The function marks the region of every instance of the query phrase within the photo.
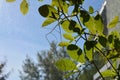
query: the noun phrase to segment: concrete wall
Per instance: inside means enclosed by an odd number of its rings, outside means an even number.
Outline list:
[[[120,19],[120,0],[106,0],[106,13],[107,23],[109,23],[112,19],[113,18],[116,16],[119,16]],[[120,31],[120,23],[118,23],[116,27],[117,28],[113,28],[115,29],[119,31]],[[110,29],[109,32],[111,31]]]

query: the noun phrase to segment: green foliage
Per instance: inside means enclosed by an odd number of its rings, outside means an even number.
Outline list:
[[[84,25],[88,28],[91,33],[96,34],[97,33],[102,34],[103,32],[104,25],[103,24],[101,16],[100,16],[98,13],[95,17],[91,16],[90,15],[87,11],[83,10],[81,10],[80,13],[80,18]]]
[[[70,60],[65,58],[61,58],[63,59],[59,59],[56,63],[56,65],[60,70],[64,71],[68,71],[76,69],[76,65]]]
[[[43,22],[42,27],[49,25],[54,22],[55,22],[55,19],[53,18],[49,18],[47,19]]]
[[[111,43],[113,42],[113,38],[114,36],[112,34],[108,36],[108,42]]]
[[[69,42],[67,42],[63,41],[59,43],[59,46],[63,47],[64,46],[68,46],[69,44]]]
[[[13,2],[17,0],[15,0],[5,0],[8,2]]]
[[[112,77],[112,78],[117,75],[114,71],[110,70],[106,70],[100,73],[104,76],[102,77]]]
[[[107,45],[107,39],[103,36],[99,36],[99,40],[98,40],[100,44],[104,47],[108,46]]]
[[[52,4],[51,5],[56,7],[63,11],[65,13],[69,12],[68,11],[68,5],[65,0],[52,0]]]
[[[82,63],[86,62],[85,61],[84,54],[83,54],[81,49],[76,45],[72,44],[71,44],[67,46],[67,52],[72,59],[73,57],[73,59]]]
[[[66,33],[62,35],[64,36],[63,37],[66,39],[73,41],[74,40],[74,36],[73,38],[72,34]]]
[[[81,30],[81,26],[78,24],[76,24],[78,23],[73,20],[67,21],[69,20],[66,20],[62,22],[62,25],[61,25],[64,30],[65,31],[69,33],[73,33],[75,28],[79,29],[80,30]]]
[[[98,12],[93,10],[95,9],[91,6],[90,5],[88,10],[83,7],[84,1],[85,0],[52,0],[51,3],[52,4],[45,4],[39,7],[38,10],[41,16],[42,16],[47,19],[43,22],[42,27],[48,26],[49,25],[55,22],[58,22],[57,26],[58,25],[63,31],[64,29],[64,34],[61,35],[68,41],[61,41],[58,45],[67,49],[67,53],[70,58],[71,59],[62,58],[56,59],[56,66],[61,70],[67,72],[71,71],[75,69],[76,69],[77,64],[75,63],[82,63],[82,66],[90,64],[90,68],[94,66],[104,80],[104,77],[120,77],[119,70],[118,71],[116,66],[114,69],[114,67],[116,64],[113,65],[110,60],[111,60],[115,63],[119,57],[120,55],[120,35],[118,32],[114,31],[107,35],[104,35],[103,33],[104,27],[105,27],[103,23],[102,17],[99,13],[95,13]],[[101,69],[95,65],[95,61],[99,61],[98,57],[94,57],[96,56],[96,53],[102,54],[98,56],[106,58],[101,60],[104,62],[107,62],[111,64],[112,69],[108,70],[104,70],[106,71],[100,73],[99,69]],[[22,0],[22,1],[20,5],[20,10],[23,15],[25,15],[28,13],[29,9],[29,5],[27,1],[28,0]],[[117,24],[119,22],[119,18],[117,15],[107,26],[107,28],[114,28]],[[48,65],[53,65],[48,58],[46,58],[45,63],[49,62],[50,64]],[[71,72],[66,76],[70,76],[78,72]],[[79,71],[79,72],[81,75],[85,73],[84,67],[83,69],[83,73]],[[13,2],[16,0],[5,0],[8,2]],[[80,78],[80,75],[78,75],[77,78]],[[85,44],[81,46],[81,43]],[[54,50],[53,48],[53,52],[57,52]],[[79,48],[82,47],[83,47],[83,49]],[[53,66],[52,66],[52,67],[56,68]],[[86,68],[85,68],[85,69],[89,70]],[[37,0],[40,1],[42,0]],[[46,63],[45,66],[46,68]],[[69,11],[70,9],[70,13]]]
[[[44,17],[52,18],[57,19],[58,17],[57,11],[53,6],[49,5],[44,5],[42,6],[38,9],[40,14]]]
[[[82,6],[84,2],[84,0],[52,0],[51,4],[44,5],[40,6],[38,10],[41,16],[45,17],[46,19],[42,25],[42,26],[46,26],[56,21],[58,22],[58,26],[63,30],[64,30],[63,37],[68,41],[61,41],[59,44],[59,46],[64,47],[67,49],[67,52],[70,58],[71,59],[66,59],[64,58],[60,59],[56,62],[56,66],[61,70],[64,71],[68,72],[66,71],[74,70],[74,66],[78,66],[72,62],[74,61],[76,63],[84,63],[81,65],[86,65],[89,63],[91,67],[94,66],[99,73],[100,75],[100,70],[99,72],[100,67],[97,68],[96,64],[93,64],[98,62],[95,62],[100,60],[96,57],[96,53],[102,54],[98,56],[101,57],[103,57],[101,61],[103,60],[103,62],[107,62],[111,63],[110,60],[111,59],[116,61],[116,58],[120,57],[118,56],[120,51],[120,37],[119,33],[115,32],[112,32],[108,35],[104,35],[103,32],[105,25],[104,27],[102,16],[98,13],[96,13],[96,12],[92,6],[89,6],[89,9],[87,10]],[[114,70],[114,73],[118,75],[119,75],[117,69],[115,68],[111,69],[104,72],[102,72],[101,76],[104,80],[104,77],[111,75],[116,76],[114,75],[113,75],[112,70]],[[117,15],[108,25],[108,26],[106,27],[111,28],[115,27],[119,20]],[[75,73],[70,72],[67,76],[70,76],[74,74]],[[85,44],[82,46],[79,44],[79,42]],[[79,73],[82,75],[85,71],[83,68],[83,73]],[[76,76],[79,78],[80,76],[81,75]],[[79,47],[83,47],[83,49],[82,49]],[[69,13],[69,9],[71,10]],[[113,67],[112,63],[111,66]],[[82,41],[83,40],[85,41]],[[111,71],[111,74],[110,73]]]
[[[93,53],[94,47],[96,44],[96,42],[94,41],[86,41],[84,45],[84,49],[86,54],[86,56],[90,61],[93,60]]]
[[[112,21],[108,24],[108,28],[114,28],[117,24],[119,21],[119,17],[117,16],[115,17],[114,17]]]
[[[22,0],[21,4],[20,5],[20,10],[23,15],[26,15],[28,13],[29,7],[29,6],[26,0]]]
[[[90,6],[89,9],[89,13],[92,13],[90,14],[94,13],[94,10],[92,6]]]

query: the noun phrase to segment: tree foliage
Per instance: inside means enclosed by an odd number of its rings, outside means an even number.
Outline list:
[[[39,73],[41,73],[39,72],[39,69],[36,64],[28,57],[25,59],[24,65],[23,65],[23,72],[20,71],[20,78],[21,80],[39,80],[40,74]],[[24,73],[23,73],[24,72]]]
[[[26,58],[23,65],[23,71],[20,71],[20,79],[23,80],[63,80],[63,75],[64,75],[62,71],[58,70],[55,65],[55,61],[63,57],[67,57],[66,52],[63,48],[59,49],[57,49],[57,47],[55,43],[53,43],[55,42],[51,43],[51,47],[49,51],[43,51],[37,54],[37,58],[38,58],[37,62],[34,61],[29,57]],[[65,61],[63,60],[61,59],[61,61]],[[69,59],[68,62],[70,61],[71,62]]]
[[[10,73],[6,73],[5,75],[3,70],[6,64],[5,62],[1,63],[0,64],[0,80],[7,80],[8,77]]]

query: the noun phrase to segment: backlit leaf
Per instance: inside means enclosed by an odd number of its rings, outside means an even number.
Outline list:
[[[69,56],[75,60],[80,62],[83,63],[85,62],[84,54],[83,54],[81,49],[76,45],[72,44],[71,44],[67,46],[67,52]]]
[[[111,42],[112,44],[114,36],[112,34],[108,36],[108,40],[110,44]]]
[[[69,42],[67,42],[63,41],[58,44],[58,45],[63,47],[64,46],[68,46],[69,44]]]
[[[68,3],[71,5],[77,4],[75,3],[82,4],[83,4],[84,0],[66,0],[70,2]]]
[[[89,13],[83,10],[81,12],[80,18],[84,25],[89,29],[90,33],[96,34],[97,33],[102,34],[103,32],[104,27],[101,16],[98,14],[94,17],[90,16]]]
[[[48,18],[43,22],[42,27],[46,26],[56,21],[54,18]]]
[[[8,2],[13,2],[17,0],[15,0],[5,0]]]
[[[72,34],[65,33],[64,35],[63,33],[63,37],[66,39],[73,41],[74,40],[74,36],[73,38]]]
[[[104,76],[102,77],[115,77],[113,76],[118,75],[112,70],[106,70],[100,73]]]
[[[81,10],[80,13],[80,19],[83,23],[83,25],[85,25],[91,33],[96,34],[96,28],[93,26],[95,26],[94,22],[94,18],[89,15],[88,12],[87,12],[83,10]]]
[[[62,22],[62,27],[64,30],[65,31],[69,33],[72,33],[75,28],[79,28],[81,31],[81,26],[74,21],[72,20],[70,21],[66,20]]]
[[[93,48],[94,48],[94,46],[98,43],[95,41],[86,41],[85,44],[87,50],[89,50]]]
[[[90,20],[90,16],[88,12],[84,10],[81,10],[80,13],[80,17],[82,18],[83,24],[84,24]]]
[[[89,13],[94,13],[94,10],[92,6],[90,6],[89,9]]]
[[[110,23],[109,22],[108,28],[114,28],[117,24],[119,20],[119,17],[117,16],[115,17],[114,17]]]
[[[77,69],[76,65],[69,59],[63,58],[61,59],[59,59],[55,64],[59,70],[64,71],[68,71],[72,70]]]
[[[107,39],[105,37],[101,36],[99,36],[99,40],[98,40],[100,44],[104,47],[108,46],[107,45]]]
[[[114,47],[117,52],[120,52],[120,39],[119,38],[115,38],[114,41]]]
[[[94,18],[94,26],[96,29],[96,30],[99,34],[103,34],[104,25],[103,22],[101,15],[97,14]]]
[[[23,0],[20,5],[20,10],[23,15],[27,14],[29,9],[29,8],[28,4],[26,0]]]
[[[58,13],[57,15],[58,12],[57,11],[53,6],[49,5],[42,5],[44,6],[40,6],[38,10],[41,16],[46,17],[57,19],[58,17]]]
[[[87,49],[88,45],[89,44],[85,42],[84,47],[85,53],[87,54],[85,54],[90,61],[93,59],[93,48]]]
[[[68,11],[68,6],[65,0],[52,0],[52,6],[55,6],[59,8],[59,10],[63,11],[65,13],[69,12]]]

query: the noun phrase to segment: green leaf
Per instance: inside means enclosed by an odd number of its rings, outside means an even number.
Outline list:
[[[87,46],[88,48],[88,44],[89,43],[85,42],[84,47],[85,53],[87,54],[85,54],[90,61],[93,59],[93,48],[88,49]]]
[[[114,42],[113,41],[114,36],[112,34],[108,36],[108,42],[110,43]]]
[[[117,17],[114,17],[110,23],[109,22],[108,28],[114,28],[117,24],[119,21],[119,16],[115,16]]]
[[[58,45],[63,47],[64,46],[68,46],[69,44],[69,42],[67,42],[63,41],[58,44]]]
[[[57,19],[58,17],[59,16],[57,11],[53,6],[49,5],[42,5],[44,6],[40,6],[38,10],[41,16],[46,17]]]
[[[94,48],[94,46],[98,43],[95,41],[86,41],[85,44],[87,50],[89,50],[93,48]]]
[[[69,56],[75,60],[80,62],[83,63],[85,62],[84,54],[83,54],[81,49],[76,45],[72,44],[71,44],[67,46],[67,52]]]
[[[114,68],[117,68],[118,64],[117,63],[117,59],[114,59],[112,60]]]
[[[75,28],[74,27],[73,32],[79,33],[77,34],[83,34],[80,32],[80,28]]]
[[[90,6],[89,9],[89,13],[92,13],[90,14],[94,13],[94,10],[92,6]]]
[[[46,26],[56,21],[54,18],[48,18],[43,22],[42,27]]]
[[[72,31],[76,28],[79,28],[81,31],[81,26],[74,21],[72,20],[70,21],[66,20],[62,22],[62,28],[63,28],[65,32],[72,33],[74,32]]]
[[[77,45],[71,44],[69,45],[68,45],[67,49],[70,50],[78,50],[79,47]]]
[[[113,70],[106,70],[100,73],[104,76],[102,77],[113,77],[117,75]]]
[[[69,1],[70,6],[71,5],[75,5],[76,3],[80,5],[83,4],[84,0],[66,0]]]
[[[117,39],[114,39],[114,47],[117,52],[120,52],[120,42],[119,38],[115,38]]]
[[[20,10],[23,15],[26,15],[28,12],[29,8],[28,4],[26,0],[23,0],[20,5]]]
[[[93,59],[93,50],[94,46],[98,43],[95,41],[86,41],[84,44],[85,53],[87,54],[85,54],[90,61]]]
[[[94,34],[99,33],[99,34],[103,34],[103,32],[104,26],[102,21],[102,17],[98,14],[94,17],[90,16],[89,13],[83,10],[80,11],[81,15],[80,13],[80,18],[83,23],[83,25],[85,25],[88,29],[90,32],[90,33]]]
[[[80,19],[82,22],[84,26],[86,26],[91,33],[96,34],[96,30],[94,22],[94,18],[89,15],[88,12],[87,12],[83,10],[81,10],[80,13]]]
[[[72,34],[65,33],[64,35],[63,33],[63,37],[66,39],[73,41],[74,40],[74,36],[73,38]]]
[[[107,45],[107,39],[105,37],[101,36],[99,36],[99,40],[98,40],[100,44],[104,47],[108,46]]]
[[[115,30],[111,32],[112,36],[113,34],[115,38],[120,38],[120,36],[118,35],[120,35],[118,31]]]
[[[68,7],[69,7],[66,2],[65,0],[52,0],[52,6],[57,6],[55,7],[59,8],[59,10],[63,11],[65,13],[69,12],[68,11]]]
[[[88,12],[84,10],[81,10],[80,12],[80,16],[82,19],[84,25],[86,21],[87,23],[90,19],[90,16]]]
[[[15,2],[17,0],[6,0],[6,2]]]
[[[77,69],[76,64],[75,66],[75,62],[74,64],[70,59],[62,58],[63,59],[59,59],[55,64],[59,70],[64,71],[68,71],[72,70]]]
[[[99,34],[103,34],[104,26],[103,21],[101,15],[97,14],[94,18],[94,26],[96,29],[96,30]]]

